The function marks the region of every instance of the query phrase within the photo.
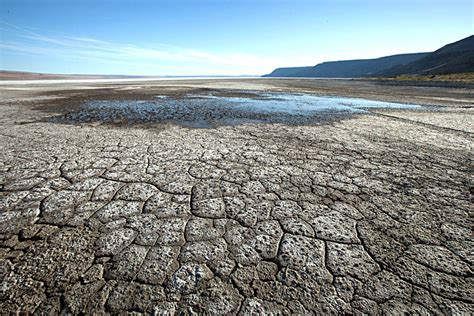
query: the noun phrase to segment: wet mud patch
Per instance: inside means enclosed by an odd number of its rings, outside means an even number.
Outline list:
[[[419,105],[366,100],[365,99],[319,96],[297,93],[273,93],[266,92],[260,93],[243,91],[228,93],[223,93],[219,91],[200,91],[196,94],[189,90],[187,94],[179,95],[156,94],[152,98],[138,99],[98,99],[88,98],[66,113],[47,119],[51,122],[72,124],[97,123],[123,125],[130,125],[156,123],[168,123],[197,128],[207,128],[221,126],[264,123],[268,124],[309,125],[338,120],[351,117],[356,114],[369,114],[371,109],[419,109]]]

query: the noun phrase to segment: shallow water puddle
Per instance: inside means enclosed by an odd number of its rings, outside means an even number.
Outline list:
[[[325,97],[306,94],[262,93],[257,95],[241,96],[190,95],[177,99],[164,96],[158,96],[153,100],[141,101],[137,100],[91,101],[86,102],[78,112],[67,113],[66,119],[71,122],[93,122],[91,121],[136,123],[145,122],[171,122],[194,127],[208,127],[222,125],[235,125],[247,123],[281,123],[294,125],[313,124],[318,122],[343,118],[353,114],[366,112],[370,109],[377,108],[404,109],[415,109],[421,107],[417,105],[385,102],[353,98]]]
[[[261,112],[283,112],[291,114],[306,114],[310,115],[316,112],[326,111],[347,112],[364,112],[364,110],[372,108],[386,108],[407,109],[418,108],[418,105],[410,104],[394,103],[354,98],[330,97],[325,97],[303,94],[263,93],[260,98],[230,97],[208,96],[200,97],[204,99],[210,99],[226,103],[230,103],[237,107],[250,111]]]

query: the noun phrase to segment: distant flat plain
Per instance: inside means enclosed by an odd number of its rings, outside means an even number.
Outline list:
[[[267,313],[300,314],[388,313],[443,314],[474,314],[472,210],[472,163],[474,96],[472,87],[412,86],[369,80],[255,79],[200,79],[128,81],[32,82],[25,84],[0,83],[0,155],[1,193],[0,208],[1,310],[6,312],[69,313],[116,313],[125,312],[158,313],[258,314]],[[89,122],[76,123],[56,120],[82,108],[85,102],[122,100],[147,101],[162,96],[179,100],[187,95],[250,96],[263,92],[302,93],[424,105],[421,109],[372,109],[367,113],[334,118],[309,125],[243,124],[194,129],[171,123],[144,122],[140,124]]]

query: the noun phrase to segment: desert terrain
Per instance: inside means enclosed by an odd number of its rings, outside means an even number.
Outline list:
[[[68,314],[140,313],[175,314],[397,314],[474,314],[472,195],[472,163],[474,96],[472,86],[449,87],[405,85],[364,80],[280,79],[215,79],[118,82],[110,81],[0,84],[0,281],[0,310],[5,313]],[[101,120],[102,116],[87,116],[87,102],[146,102],[161,97],[180,101],[187,96],[242,97],[259,100],[261,93],[290,93],[351,98],[419,105],[418,109],[376,108],[354,113],[326,113],[303,119],[291,115],[274,122],[273,115],[238,114],[241,120],[229,122],[221,119],[233,110],[217,111],[213,107],[196,113],[191,106],[178,107],[167,120],[127,119],[127,115]],[[180,118],[198,121],[205,116],[213,123],[200,126],[181,123]]]

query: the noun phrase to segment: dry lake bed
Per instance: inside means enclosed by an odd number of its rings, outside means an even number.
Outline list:
[[[71,314],[135,313],[178,314],[380,314],[474,314],[474,307],[472,193],[472,153],[474,129],[473,87],[420,87],[356,80],[260,79],[201,80],[40,82],[24,84],[0,83],[0,309],[2,313]]]

